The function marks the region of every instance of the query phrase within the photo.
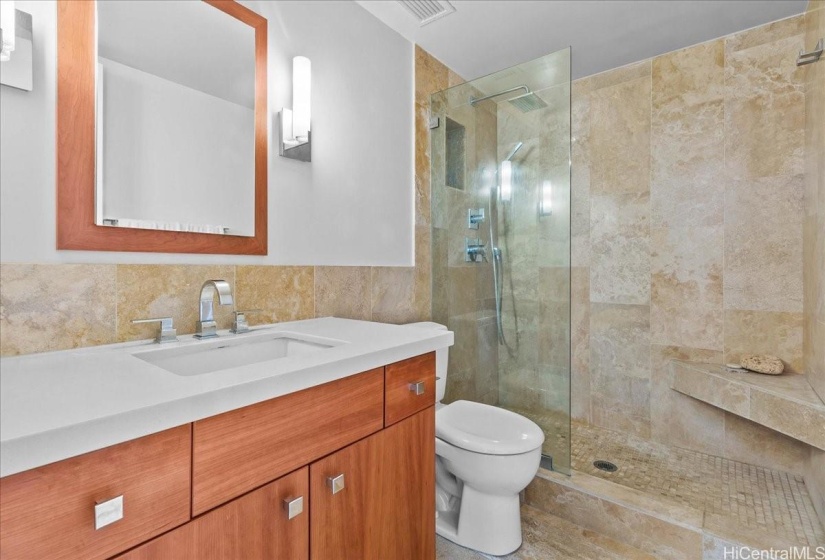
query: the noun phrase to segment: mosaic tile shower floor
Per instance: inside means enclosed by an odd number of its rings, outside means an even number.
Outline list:
[[[605,479],[665,500],[731,519],[744,528],[770,533],[793,543],[819,545],[825,542],[825,530],[818,519],[802,476],[683,449],[667,446],[622,433],[578,422],[572,422],[571,464],[574,470]],[[520,410],[538,423],[547,433],[555,434],[557,450],[567,444],[567,429],[564,420],[551,416],[542,417]],[[616,472],[606,472],[595,467],[592,462],[599,459],[610,461],[619,467]]]

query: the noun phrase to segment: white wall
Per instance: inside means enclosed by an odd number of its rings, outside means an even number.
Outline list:
[[[180,255],[66,251],[55,250],[55,31],[56,10],[54,2],[17,0],[17,8],[32,14],[34,31],[34,92],[24,92],[0,86],[0,261],[13,262],[182,263],[364,265],[411,265],[413,261],[413,46],[352,1],[272,2],[250,0],[243,2],[269,20],[270,149],[269,186],[269,256],[260,257]],[[310,164],[279,158],[274,138],[277,133],[277,112],[283,105],[291,106],[291,58],[299,54],[313,59],[313,160]]]

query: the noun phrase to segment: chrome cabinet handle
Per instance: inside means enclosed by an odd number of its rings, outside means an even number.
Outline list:
[[[409,383],[408,387],[410,392],[417,396],[423,395],[425,392],[425,382],[421,381],[417,382]]]
[[[327,480],[328,485],[330,488],[333,495],[345,489],[345,477],[343,473],[337,475],[333,477],[328,477]]]
[[[157,343],[177,342],[176,331],[173,325],[173,317],[163,317],[159,318],[134,319],[130,322],[134,324],[160,322],[160,329],[155,339]]]
[[[303,496],[298,497],[284,500],[282,505],[287,513],[287,518],[290,520],[300,515],[303,511]]]
[[[104,501],[96,503],[94,508],[95,522],[95,531],[104,527],[122,519],[124,515],[123,508],[123,494],[114,498]]]

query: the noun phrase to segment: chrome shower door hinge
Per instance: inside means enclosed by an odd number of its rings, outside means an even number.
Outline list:
[[[429,129],[435,129],[439,127],[440,125],[440,118],[438,117],[430,117],[429,122]]]

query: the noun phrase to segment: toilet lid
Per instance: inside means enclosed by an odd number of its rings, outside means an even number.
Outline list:
[[[480,403],[459,400],[443,407],[436,412],[436,436],[441,439],[457,447],[470,451],[491,455],[510,455],[526,453],[540,447],[544,440],[544,433],[534,422],[516,413],[500,408]]]

